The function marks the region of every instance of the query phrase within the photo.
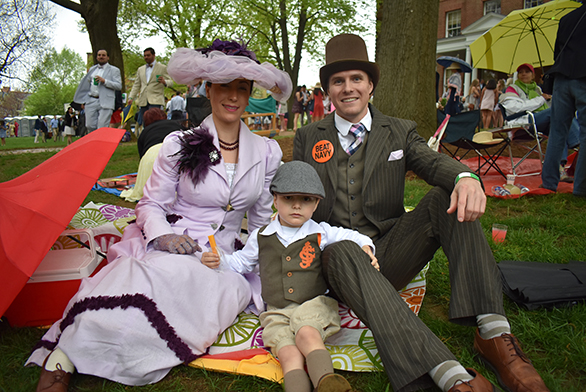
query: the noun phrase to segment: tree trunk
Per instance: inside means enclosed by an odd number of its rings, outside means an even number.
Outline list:
[[[109,58],[109,63],[119,68],[121,73],[122,81],[122,91],[125,91],[124,66],[120,41],[117,31],[117,22],[116,24],[119,0],[81,0],[80,4],[68,0],[50,0],[54,3],[79,13],[84,19],[92,47],[92,54],[94,65],[96,61],[97,50],[104,49],[108,52]]]
[[[378,3],[380,20],[376,49],[376,60],[381,70],[381,77],[375,92],[374,105],[386,115],[417,121],[419,134],[426,139],[434,133],[437,127],[435,100],[435,82],[437,27],[439,7],[439,0],[383,0]]]

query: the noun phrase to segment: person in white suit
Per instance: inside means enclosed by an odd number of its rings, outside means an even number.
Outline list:
[[[164,109],[165,101],[164,88],[173,86],[173,81],[167,72],[167,68],[164,64],[157,62],[154,49],[150,47],[144,50],[144,57],[146,64],[138,68],[136,76],[129,98],[129,105],[138,97],[137,105],[140,109],[138,118],[138,122],[142,127],[142,117],[147,110],[153,107]]]
[[[111,116],[115,107],[115,91],[121,90],[122,86],[121,75],[119,68],[108,63],[109,57],[105,49],[98,50],[96,58],[98,63],[90,68],[88,72],[81,80],[74,96],[74,102],[85,105],[86,126],[89,132],[109,125]]]

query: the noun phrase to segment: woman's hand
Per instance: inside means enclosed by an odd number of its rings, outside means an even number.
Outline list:
[[[202,255],[201,262],[206,266],[212,269],[217,269],[220,265],[220,256],[212,252],[204,252]]]
[[[380,269],[377,258],[374,255],[370,246],[368,245],[366,245],[361,248],[365,251],[370,258],[371,260],[371,265],[378,271],[380,271]]]
[[[552,96],[550,95],[552,94],[542,93],[542,97],[546,100],[547,100],[547,101],[551,99]]]
[[[167,234],[158,237],[154,239],[153,243],[153,247],[157,250],[166,251],[176,254],[192,254],[198,251],[201,251],[201,249],[195,240],[194,240],[186,234],[181,235],[175,234]]]

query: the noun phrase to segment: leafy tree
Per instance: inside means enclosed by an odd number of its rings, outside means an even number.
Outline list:
[[[418,125],[418,132],[425,138],[431,136],[437,127],[435,101],[435,61],[439,0],[379,0],[378,13],[381,17],[377,37],[376,60],[381,69],[381,76],[374,99],[375,106],[387,115],[414,120]]]
[[[70,0],[49,0],[54,3],[70,10],[79,13],[84,20],[89,36],[94,57],[94,64],[97,63],[95,57],[98,50],[105,49],[109,55],[109,63],[119,68],[122,76],[124,73],[124,65],[121,46],[116,22],[118,10],[119,0],[80,0],[78,3]],[[123,82],[122,80],[124,90],[124,79]]]
[[[150,37],[162,34],[172,48],[185,47],[195,48],[205,46],[212,42],[215,37],[222,35],[225,30],[225,24],[222,20],[223,15],[233,14],[233,2],[229,0],[126,0],[122,2],[119,14],[119,20],[123,32],[123,38],[126,42],[139,37]]]
[[[65,47],[59,54],[53,47],[45,56],[42,62],[35,67],[30,74],[29,78],[30,80],[29,84],[33,93],[25,102],[25,111],[27,115],[50,114],[60,114],[64,113],[64,105],[71,102],[78,85],[85,72],[85,67],[82,58],[75,52]]]
[[[34,63],[34,57],[36,53],[42,53],[48,41],[46,34],[52,27],[53,16],[43,0],[11,0],[0,2],[0,78],[19,79],[15,67],[25,67],[29,64]]]
[[[323,52],[326,41],[338,32],[365,32],[364,23],[372,23],[367,16],[362,24],[357,22],[357,10],[371,10],[370,2],[366,0],[225,0],[216,1],[206,0],[127,0],[123,2],[119,20],[135,37],[138,35],[153,36],[162,32],[173,47],[199,47],[207,45],[216,38],[231,39],[242,37],[245,41],[250,39],[249,46],[255,50],[260,61],[271,61],[291,76],[294,86],[297,84],[300,65],[303,53],[323,61]]]
[[[243,36],[253,37],[252,46],[259,49],[259,58],[265,55],[281,69],[287,72],[291,77],[294,88],[297,84],[302,56],[306,54],[320,63],[324,63],[323,55],[326,42],[332,37],[340,33],[362,33],[366,30],[365,26],[369,23],[373,23],[374,11],[370,1],[358,0],[236,0],[236,9],[240,11],[230,22]]]

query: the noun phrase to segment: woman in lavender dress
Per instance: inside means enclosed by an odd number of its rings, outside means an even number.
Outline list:
[[[290,76],[267,63],[259,64],[254,53],[237,43],[216,40],[210,48],[198,50],[179,48],[169,62],[168,71],[177,83],[196,84],[199,78],[207,81],[206,90],[212,106],[212,113],[198,128],[170,133],[164,142],[136,210],[137,221],[126,228],[122,241],[111,247],[108,253],[109,264],[93,277],[82,281],[79,291],[70,301],[61,320],[55,323],[37,345],[27,363],[43,366],[37,390],[65,390],[73,370],[130,385],[142,385],[159,381],[176,365],[189,362],[200,356],[251,302],[261,304],[254,295],[258,284],[256,275],[245,277],[228,270],[217,272],[200,263],[201,252],[211,248],[207,237],[213,234],[220,252],[231,253],[240,247],[239,234],[242,220],[247,213],[249,230],[269,223],[272,201],[268,188],[282,155],[277,142],[252,134],[240,118],[248,103],[253,81],[272,92],[277,100],[286,100],[292,91]]]

